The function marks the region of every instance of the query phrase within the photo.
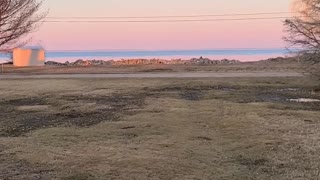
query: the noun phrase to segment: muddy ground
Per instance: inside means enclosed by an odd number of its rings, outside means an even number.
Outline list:
[[[121,116],[133,114],[135,109],[142,109],[145,104],[145,98],[164,98],[168,97],[192,101],[197,101],[215,99],[225,100],[237,103],[254,103],[265,102],[276,103],[271,107],[296,110],[311,110],[320,111],[320,102],[301,103],[295,102],[291,102],[290,99],[297,99],[302,97],[314,99],[320,98],[317,94],[312,94],[312,89],[292,88],[282,88],[251,86],[234,86],[191,84],[187,85],[175,85],[153,88],[144,87],[140,92],[124,93],[114,93],[107,96],[99,95],[63,95],[59,96],[45,95],[34,97],[26,97],[9,100],[0,101],[1,121],[1,127],[0,136],[7,136],[11,137],[20,136],[31,131],[43,128],[64,126],[69,127],[75,126],[80,127],[89,127],[100,123],[104,121],[117,121]],[[88,105],[88,109],[78,108],[84,105]],[[47,112],[54,108],[55,112]],[[29,108],[24,111],[22,107]],[[21,111],[16,107],[20,107]]]
[[[301,77],[298,82],[295,78],[261,78],[184,80],[167,79],[157,80],[146,79],[122,80],[95,79],[90,81],[80,80],[4,80],[0,82],[1,93],[0,106],[0,179],[204,179],[318,179],[320,172],[319,136],[320,120],[320,102],[304,103],[293,102],[289,99],[305,98],[320,99],[319,89],[315,84]]]

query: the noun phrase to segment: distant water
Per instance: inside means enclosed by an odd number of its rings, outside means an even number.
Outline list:
[[[287,50],[283,49],[216,49],[212,50],[152,50],[154,51],[146,50],[110,51],[47,51],[46,56],[48,60],[53,60],[60,61],[64,60],[73,61],[79,59],[104,59],[102,60],[129,58],[162,58],[166,59],[181,58],[196,58],[201,56],[203,57],[221,59],[225,58],[229,59],[246,60],[261,60],[259,58],[266,58],[270,57],[283,56],[287,54]],[[9,57],[3,55],[0,55],[0,59],[5,59]]]

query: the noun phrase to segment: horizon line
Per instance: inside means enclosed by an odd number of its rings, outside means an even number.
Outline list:
[[[285,47],[271,47],[269,48],[212,48],[194,49],[73,49],[75,50],[69,49],[46,49],[46,51],[57,52],[70,52],[85,51],[89,52],[90,51],[94,52],[101,51],[140,51],[201,51],[220,50],[287,50],[287,48]]]

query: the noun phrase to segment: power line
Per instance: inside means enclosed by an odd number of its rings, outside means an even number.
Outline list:
[[[72,16],[68,17],[58,16],[54,16],[46,17],[46,19],[143,19],[162,18],[183,18],[202,17],[217,17],[236,16],[244,16],[263,15],[273,15],[286,14],[290,14],[290,12],[266,12],[262,13],[246,13],[240,14],[242,13],[234,14],[212,14],[194,15],[190,15],[172,16],[99,16],[95,17],[83,16]]]
[[[268,20],[283,19],[290,18],[292,17],[283,16],[281,17],[262,17],[242,18],[232,18],[212,19],[186,19],[166,20],[45,20],[40,22],[49,23],[156,23],[175,22],[208,22],[227,21],[237,21],[256,20]]]

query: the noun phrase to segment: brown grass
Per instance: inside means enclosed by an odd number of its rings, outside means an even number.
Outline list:
[[[314,103],[302,104],[286,101],[289,97],[305,97],[320,98],[320,94],[313,91],[315,83],[303,78],[222,78],[220,79],[160,79],[132,79],[52,80],[4,80],[0,81],[0,142],[0,179],[204,179],[315,179],[319,177],[320,159],[319,144],[320,130],[320,104]],[[43,108],[49,106],[49,111]]]
[[[255,71],[264,72],[300,72],[304,71],[304,67],[300,64],[296,63],[280,63],[255,62],[251,63],[232,64],[208,65],[112,65],[90,66],[55,66],[33,67],[14,67],[11,65],[5,65],[4,74],[69,74],[97,74],[120,73],[133,73],[156,72],[208,72],[257,72]]]

